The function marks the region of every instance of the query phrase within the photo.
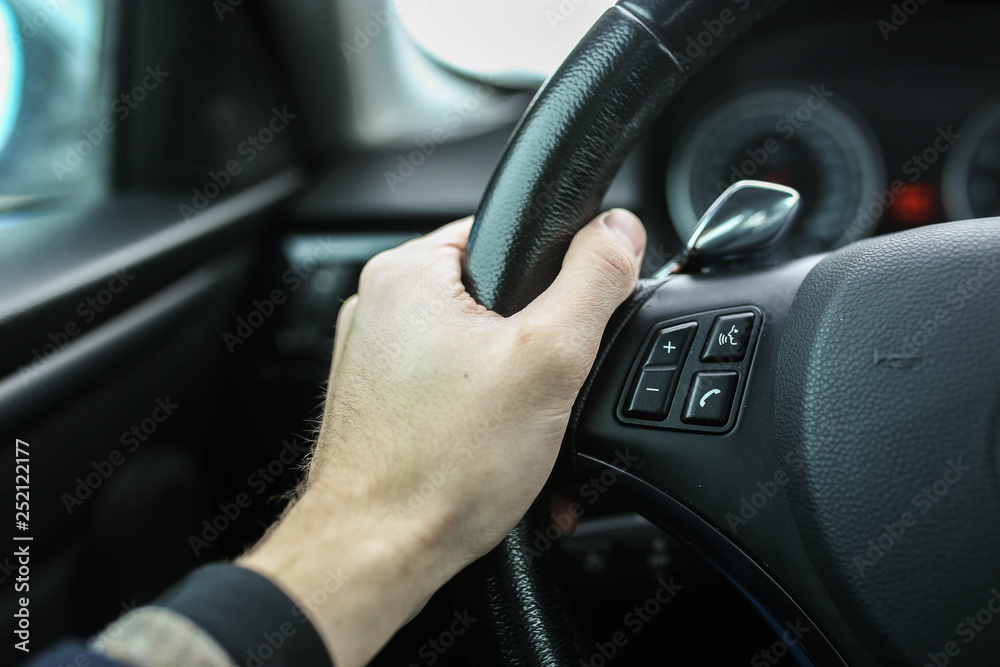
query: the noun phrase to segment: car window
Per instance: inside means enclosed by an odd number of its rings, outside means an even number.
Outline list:
[[[482,0],[475,2],[464,0],[394,0],[381,14],[388,21],[393,13],[398,14],[411,37],[427,53],[443,64],[467,75],[514,87],[529,87],[539,84],[556,69],[580,39],[607,8],[614,4],[614,0]],[[381,12],[373,10],[372,17],[378,20]],[[367,35],[363,32],[357,36],[362,39]]]
[[[112,0],[0,0],[0,30],[4,34],[0,50],[0,211],[41,200],[68,195],[96,195],[108,188],[114,132],[138,102],[151,92],[147,89],[126,91],[118,98],[110,100],[107,62],[109,57],[104,38],[112,11]]]

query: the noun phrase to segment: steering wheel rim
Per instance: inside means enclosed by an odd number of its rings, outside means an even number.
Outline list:
[[[548,286],[556,275],[573,235],[595,216],[608,186],[634,145],[687,81],[734,39],[787,0],[706,0],[679,2],[672,0],[621,0],[598,21],[536,95],[514,131],[480,203],[463,263],[463,276],[467,289],[479,302],[506,317],[526,306]]]
[[[600,202],[629,151],[686,81],[736,37],[786,0],[716,0],[680,3],[657,0],[621,0],[601,17],[555,74],[542,86],[515,130],[479,206],[463,263],[463,283],[479,303],[507,317],[531,302],[554,278],[572,238],[597,212]],[[486,619],[488,653],[481,660],[497,659],[497,664],[560,667],[578,661],[582,644],[564,604],[549,554],[526,558],[535,529],[546,527],[546,511],[536,503],[502,544],[472,567],[466,577],[466,594]],[[684,52],[676,49],[692,31],[692,26],[708,29],[709,43]]]
[[[695,547],[749,595],[777,626],[800,619],[811,630],[795,644],[819,664],[910,662],[924,659],[916,645],[949,658],[948,633],[935,626],[923,641],[902,623],[873,616],[875,610],[906,617],[908,608],[892,601],[895,594],[912,606],[913,597],[896,582],[875,582],[875,594],[851,571],[841,545],[860,524],[839,521],[835,504],[843,498],[819,482],[841,455],[867,457],[864,446],[830,447],[817,459],[807,459],[802,476],[775,494],[773,518],[753,525],[760,535],[725,535],[724,484],[713,484],[718,497],[703,494],[666,469],[638,471],[613,464],[610,447],[584,452],[575,448],[583,432],[612,444],[630,426],[621,414],[622,392],[635,385],[645,340],[668,321],[699,320],[705,330],[720,308],[760,306],[755,358],[738,368],[742,378],[734,399],[741,422],[715,431],[729,440],[730,454],[714,452],[694,464],[683,445],[705,435],[672,432],[669,444],[651,437],[655,427],[684,430],[683,423],[639,423],[629,433],[664,460],[695,476],[716,473],[732,486],[728,499],[748,487],[749,473],[727,469],[741,456],[772,472],[777,453],[750,450],[749,435],[779,438],[774,451],[802,456],[820,448],[819,430],[846,416],[822,399],[822,382],[809,372],[810,365],[833,365],[841,385],[857,379],[863,387],[884,382],[902,395],[918,384],[917,404],[933,390],[904,376],[885,379],[884,370],[903,368],[920,360],[915,355],[871,355],[870,340],[845,345],[825,337],[841,357],[824,353],[814,343],[844,319],[841,311],[888,326],[885,312],[904,318],[918,315],[904,290],[853,309],[839,301],[846,288],[857,290],[885,276],[862,265],[876,255],[916,276],[933,242],[954,250],[952,258],[937,264],[942,274],[983,252],[1000,252],[999,226],[957,222],[943,233],[918,231],[751,275],[705,279],[686,276],[643,285],[609,324],[595,367],[577,402],[564,450],[577,471],[616,474],[615,494]],[[573,234],[595,215],[609,182],[634,143],[685,82],[731,40],[781,3],[744,0],[696,2],[624,0],[607,12],[537,95],[514,133],[481,204],[465,259],[463,281],[480,303],[506,316],[522,308],[550,283]],[[582,643],[576,635],[546,553],[532,557],[532,537],[547,519],[542,507],[533,507],[505,542],[474,566],[466,579],[467,592],[484,620],[494,663],[558,666],[580,663]],[[963,368],[991,391],[974,405],[968,437],[978,443],[974,456],[988,478],[979,497],[999,508],[1000,447],[990,444],[1000,430],[992,384],[966,358]],[[978,586],[1000,572],[982,559],[1000,554],[998,539],[982,540],[983,553],[970,576],[948,570],[952,585]],[[885,455],[873,459],[890,471],[926,479],[927,443],[909,466],[896,465]],[[948,286],[917,280],[927,299],[948,300]],[[949,614],[971,606],[972,593],[945,600],[936,592]],[[915,555],[902,553],[899,570],[927,574]],[[964,652],[984,656],[998,647],[998,641],[982,639]],[[861,499],[873,505],[894,500],[855,486]],[[783,536],[779,529],[794,533],[795,549],[768,544]],[[918,420],[899,429],[922,443]],[[760,391],[774,392],[769,414],[762,413]],[[932,519],[937,526],[961,519],[957,510]],[[974,348],[977,343],[948,334],[950,343]],[[874,486],[893,477],[858,475]],[[858,418],[859,426],[872,427],[873,411]],[[834,387],[845,403],[851,399],[849,387]],[[695,371],[678,370],[683,388]],[[762,305],[760,293],[783,296]],[[959,283],[967,277],[959,269],[948,275]],[[608,406],[618,405],[618,419],[608,418]],[[942,378],[948,369],[931,368],[931,377]],[[986,325],[1000,327],[1000,317],[993,313]],[[696,344],[705,344],[707,332],[699,332]],[[996,282],[981,297],[997,293]],[[969,308],[955,318],[969,320]],[[874,401],[877,393],[858,391]],[[706,286],[718,291],[706,299]],[[878,512],[865,505],[866,517]]]

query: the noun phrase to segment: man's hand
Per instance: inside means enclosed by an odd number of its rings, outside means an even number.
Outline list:
[[[596,218],[575,236],[556,281],[524,310],[506,319],[478,305],[462,286],[460,261],[472,224],[468,218],[374,257],[362,271],[358,294],[345,302],[338,317],[333,360],[322,425],[301,498],[239,564],[269,576],[306,610],[340,667],[362,665],[455,573],[494,547],[511,530],[541,490],[552,469],[576,397],[594,361],[601,335],[613,311],[634,290],[645,244],[644,229],[631,213],[615,210]]]

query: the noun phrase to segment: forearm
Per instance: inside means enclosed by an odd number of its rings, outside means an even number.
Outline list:
[[[390,501],[395,495],[374,490],[347,492],[349,482],[327,484],[314,478],[306,495],[290,509],[272,532],[237,564],[267,576],[297,602],[318,629],[338,667],[357,667],[365,664],[421,608],[425,601],[466,563],[445,548],[442,513],[434,510],[405,514],[398,512]],[[298,543],[300,548],[287,549]]]

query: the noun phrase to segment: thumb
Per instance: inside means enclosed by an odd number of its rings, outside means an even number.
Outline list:
[[[635,289],[646,241],[645,230],[636,216],[624,209],[613,209],[595,218],[576,234],[565,256],[560,272],[550,287],[524,310],[525,315],[531,318],[533,310],[541,317],[572,323],[572,329],[585,338],[599,340],[613,312]]]

